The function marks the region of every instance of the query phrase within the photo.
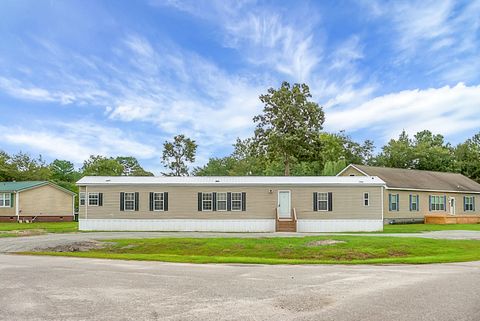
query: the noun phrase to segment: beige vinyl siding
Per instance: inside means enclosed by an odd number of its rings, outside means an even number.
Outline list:
[[[19,204],[20,216],[71,216],[73,208],[73,195],[49,185],[42,186],[20,192]]]
[[[343,187],[318,187],[300,188],[292,189],[292,204],[296,209],[297,215],[299,219],[382,219],[381,187],[353,187],[345,186]],[[313,211],[313,192],[332,192],[333,206],[333,211]],[[363,206],[363,193],[368,192],[370,196],[370,206]]]
[[[274,219],[278,202],[278,190],[291,190],[292,207],[296,207],[298,219],[381,219],[381,187],[371,187],[365,186],[353,187],[349,186],[341,187],[325,187],[267,186],[245,187],[236,186],[228,187],[164,186],[127,185],[123,186],[88,186],[87,191],[103,193],[103,206],[80,206],[80,218],[97,219],[119,219],[123,218],[134,219]],[[198,200],[196,195],[200,192],[246,192],[246,211],[214,211],[204,212],[198,211]],[[313,192],[323,192],[333,192],[333,212],[313,212]],[[149,211],[149,192],[168,192],[168,211],[162,212]],[[139,211],[120,211],[120,192],[139,192]],[[370,207],[363,206],[363,192],[370,192]],[[80,192],[85,192],[85,186],[80,186]]]
[[[13,206],[7,207],[0,207],[0,216],[14,216],[16,215],[15,210],[15,194],[13,193],[11,194],[14,194],[13,201]],[[3,191],[2,193],[4,193]]]
[[[358,170],[352,167],[349,167],[343,172],[338,176],[352,176],[350,175],[357,176],[367,176]]]
[[[425,214],[450,214],[450,210],[449,201],[450,197],[454,197],[456,201],[456,215],[480,215],[480,209],[478,206],[480,199],[479,195],[464,193],[451,193],[441,192],[419,191],[410,191],[386,189],[384,196],[384,209],[385,207],[384,216],[386,218],[423,218]],[[429,195],[439,195],[441,196],[446,195],[447,199],[446,207],[446,211],[429,211]],[[399,204],[399,211],[389,211],[389,201],[388,194],[399,194],[400,201]],[[475,196],[475,211],[464,211],[463,202],[463,196]],[[419,211],[410,211],[409,196],[410,194],[415,195],[419,195]]]

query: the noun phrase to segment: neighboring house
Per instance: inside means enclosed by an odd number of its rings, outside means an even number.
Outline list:
[[[78,181],[79,191],[79,230],[128,230],[262,232],[285,231],[312,232],[350,231],[375,231],[383,229],[383,211],[382,194],[385,183],[376,177],[204,177],[85,177]]]
[[[59,186],[46,181],[23,181],[19,182],[0,182],[0,222],[15,222],[19,220],[40,221],[72,221],[74,217],[74,200],[76,194]]]
[[[476,205],[480,200],[480,184],[458,173],[453,173],[380,167],[350,164],[336,176],[373,176],[378,177],[387,183],[384,195],[384,218],[386,223],[408,221],[423,221],[425,215],[435,214],[450,215],[480,215],[480,211]]]

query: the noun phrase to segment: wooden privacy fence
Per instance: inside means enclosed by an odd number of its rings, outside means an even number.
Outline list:
[[[425,215],[425,224],[479,224],[480,222],[480,216],[468,215]]]

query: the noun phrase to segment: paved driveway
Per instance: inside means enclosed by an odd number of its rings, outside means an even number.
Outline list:
[[[198,237],[200,238],[213,237],[298,237],[312,235],[329,235],[378,236],[407,237],[416,237],[440,239],[469,239],[480,240],[480,231],[434,231],[436,232],[395,234],[376,234],[372,233],[366,234],[350,234],[307,233],[210,233],[188,232],[101,232],[79,233],[57,234],[50,234],[35,236],[0,238],[0,253],[6,253],[26,251],[71,244],[76,242],[92,240],[99,240],[125,238],[183,237]]]
[[[173,264],[169,263],[10,255],[0,255],[0,319],[5,320],[206,320],[276,320],[367,320],[371,321],[382,320],[433,320],[478,321],[480,313],[480,262],[426,265],[354,266],[319,265],[315,266],[213,265]]]

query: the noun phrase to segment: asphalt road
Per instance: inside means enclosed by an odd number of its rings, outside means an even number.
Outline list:
[[[12,255],[0,255],[0,320],[209,320],[345,320],[383,320],[433,320],[478,321],[480,314],[480,262],[426,265],[353,266],[319,265],[315,266],[213,265],[177,264],[155,262],[125,261],[56,257],[43,257]]]
[[[342,234],[338,233],[333,234],[323,233],[240,233],[176,232],[95,232],[81,233],[49,234],[34,236],[16,237],[0,238],[0,253],[8,253],[37,250],[50,247],[61,246],[83,241],[125,238],[145,238],[168,237],[193,237],[197,238],[216,237],[297,237],[312,235],[333,235],[374,236],[411,237],[417,237],[439,239],[465,239],[480,240],[480,231],[459,231],[452,230],[448,231],[440,231],[420,233],[407,233],[377,234],[373,233],[363,234],[350,234],[346,233]]]

